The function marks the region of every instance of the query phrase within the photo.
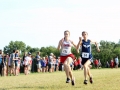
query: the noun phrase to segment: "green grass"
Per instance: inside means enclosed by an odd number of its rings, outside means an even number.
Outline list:
[[[92,69],[91,72],[92,73],[94,77],[94,84],[92,84],[88,83],[88,85],[84,85],[83,82],[84,78],[83,73],[83,71],[73,71],[73,73],[76,79],[76,85],[74,86],[71,85],[71,83],[67,84],[65,83],[66,77],[64,72],[45,73],[36,73],[32,74],[32,73],[26,76],[22,74],[18,76],[12,76],[4,77],[0,77],[0,90],[120,90],[120,69]]]

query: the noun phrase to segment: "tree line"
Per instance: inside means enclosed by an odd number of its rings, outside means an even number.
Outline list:
[[[93,60],[98,59],[100,59],[103,66],[104,65],[105,65],[108,60],[109,62],[112,58],[114,59],[117,55],[119,59],[120,57],[120,39],[118,43],[107,41],[101,40],[99,44],[101,45],[99,46],[101,51],[98,53],[96,49],[96,46],[95,45],[91,45],[92,49]],[[41,53],[41,57],[48,55],[52,52],[56,57],[60,56],[60,53],[55,46],[43,47],[40,48],[36,47],[38,48],[33,48],[30,46],[26,46],[26,44],[24,42],[20,41],[10,41],[10,43],[6,46],[5,46],[3,51],[5,54],[10,53],[8,54],[12,53],[13,50],[16,49],[20,51],[20,56],[22,57],[24,54],[24,52],[31,52],[33,57],[36,56],[36,52],[40,51]],[[72,53],[77,57],[79,57],[80,53],[77,53],[76,49],[73,47],[72,48]]]

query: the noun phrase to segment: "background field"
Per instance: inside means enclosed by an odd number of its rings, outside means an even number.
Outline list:
[[[88,83],[88,85],[84,85],[83,82],[84,78],[83,75],[83,71],[73,71],[73,73],[76,79],[76,84],[75,86],[71,86],[71,83],[67,84],[65,82],[66,79],[65,74],[64,72],[45,73],[36,73],[32,74],[32,73],[26,76],[23,74],[22,74],[18,76],[12,76],[4,77],[0,77],[0,90],[120,90],[120,69],[92,69],[91,71],[94,77],[94,84],[92,84]]]

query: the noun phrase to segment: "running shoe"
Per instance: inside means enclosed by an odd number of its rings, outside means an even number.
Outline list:
[[[70,79],[68,78],[67,77],[66,83],[70,83]]]
[[[71,82],[72,86],[76,85],[75,84],[75,77]]]
[[[89,78],[91,85],[93,82],[93,80],[91,76],[90,79]]]
[[[84,80],[84,84],[88,85],[86,84],[88,83],[87,80]]]

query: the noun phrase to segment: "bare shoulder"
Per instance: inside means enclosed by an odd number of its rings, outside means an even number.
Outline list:
[[[59,41],[63,42],[64,40],[64,38],[63,38]]]
[[[62,43],[63,41],[63,39],[59,40],[59,43]]]
[[[93,41],[91,39],[87,39],[91,42]]]
[[[72,40],[68,40],[72,43],[74,42]]]
[[[74,45],[75,45],[74,41],[70,40],[69,41]]]
[[[61,41],[63,40],[59,40],[59,44]]]

